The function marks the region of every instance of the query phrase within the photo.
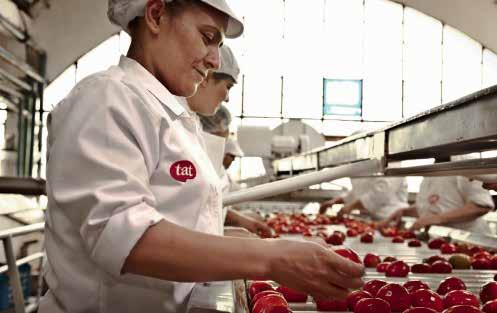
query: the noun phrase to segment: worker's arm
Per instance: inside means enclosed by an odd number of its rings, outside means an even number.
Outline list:
[[[342,197],[338,197],[322,202],[320,205],[320,209],[319,213],[321,214],[325,214],[328,208],[329,208],[336,204],[342,204],[344,203],[344,199]]]
[[[251,217],[247,216],[232,209],[228,209],[225,222],[226,225],[243,227],[251,232],[259,235],[266,238],[271,237],[272,234],[271,229],[267,224],[261,221],[255,219]]]
[[[463,207],[459,208],[449,211],[437,214],[430,214],[424,215],[417,219],[413,225],[412,225],[411,229],[416,230],[431,225],[442,225],[463,222],[470,221],[475,219],[489,212],[491,209],[487,207],[483,207],[478,205],[471,202],[467,202]]]
[[[347,296],[347,288],[359,288],[362,284],[363,267],[348,261],[326,248],[314,243],[279,240],[250,239],[216,236],[189,230],[164,220],[147,230],[132,250],[123,267],[121,272],[155,277],[160,279],[185,282],[229,280],[261,277],[273,280],[295,289],[305,291],[318,298],[343,297]]]
[[[377,224],[379,228],[381,228],[389,226],[390,224],[399,225],[403,216],[419,217],[418,216],[417,209],[415,205],[413,205],[408,207],[399,209],[397,210],[393,213],[386,219]]]
[[[340,217],[346,214],[350,214],[353,210],[358,210],[362,213],[366,213],[368,212],[365,207],[361,201],[362,200],[356,200],[354,201],[348,205],[345,206],[336,214]]]

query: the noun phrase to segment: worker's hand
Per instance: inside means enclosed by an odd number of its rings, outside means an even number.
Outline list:
[[[397,210],[388,217],[388,218],[381,221],[377,224],[378,229],[381,229],[389,226],[392,224],[395,226],[399,226],[401,222],[401,219],[404,213],[405,212],[401,209],[400,209],[398,210]]]
[[[353,210],[354,208],[351,206],[343,206],[337,213],[337,217],[341,218],[345,215],[346,215],[350,214]]]
[[[251,217],[243,215],[241,215],[238,220],[238,225],[244,228],[253,233],[258,235],[263,238],[271,238],[272,236],[272,229],[264,222],[262,222]]]
[[[319,213],[321,214],[325,214],[328,208],[332,207],[335,204],[339,204],[343,203],[343,198],[339,197],[337,198],[331,199],[327,201],[322,202],[320,205]]]
[[[293,289],[308,293],[314,298],[321,299],[327,299],[336,298],[343,299],[347,297],[350,289],[359,289],[363,284],[362,277],[364,273],[364,267],[338,255],[331,250],[319,245],[315,243],[284,240],[275,240],[270,244],[269,259],[269,271],[268,278]]]
[[[427,214],[420,217],[419,217],[409,229],[411,231],[419,230],[419,229],[427,227],[427,226],[441,224],[441,220],[439,216],[437,215],[431,214]]]

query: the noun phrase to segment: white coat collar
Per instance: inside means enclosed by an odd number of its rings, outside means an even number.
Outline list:
[[[178,116],[184,113],[186,110],[183,105],[179,104],[177,98],[148,71],[141,64],[134,60],[123,55],[120,59],[119,66],[123,71],[130,74],[133,78],[138,80],[141,85],[142,85],[158,99],[162,103],[174,112]]]

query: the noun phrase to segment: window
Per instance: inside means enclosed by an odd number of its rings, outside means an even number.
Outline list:
[[[443,33],[443,73],[442,96],[443,104],[452,101],[481,89],[482,81],[482,47],[483,46],[459,31],[449,26],[445,26]]]
[[[488,49],[484,49],[483,54],[483,61],[482,86],[483,88],[495,85],[497,85],[497,55],[489,50]]]
[[[97,72],[106,70],[112,65],[118,64],[119,60],[120,52],[120,48],[119,35],[114,35],[89,52],[77,61],[76,79],[77,83],[88,76]]]
[[[362,114],[362,80],[342,80],[326,79],[323,79],[323,115],[329,115],[360,117]]]
[[[363,118],[367,120],[392,121],[402,119],[402,29],[403,9],[401,5],[385,0],[367,0],[365,3],[365,35],[364,48],[365,58],[364,71]]]
[[[405,117],[411,116],[424,111],[441,104],[442,59],[442,33],[443,27],[440,21],[434,19],[413,9],[406,8],[404,12],[404,48],[403,65],[404,93],[403,105]]]

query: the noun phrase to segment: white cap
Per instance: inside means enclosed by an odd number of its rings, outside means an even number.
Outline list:
[[[205,116],[201,114],[198,114],[200,121],[202,125],[203,131],[213,134],[214,133],[223,132],[229,130],[229,126],[232,120],[231,114],[225,105],[221,105],[214,115],[210,116]]]
[[[128,24],[137,17],[143,16],[146,4],[148,0],[108,0],[108,17],[111,22],[119,26],[124,30],[128,32]],[[229,17],[227,29],[225,34],[227,38],[234,38],[238,37],[243,33],[244,27],[242,22],[234,13],[228,5],[225,0],[199,0],[225,14]],[[167,3],[173,2],[175,0],[163,0]]]
[[[238,82],[238,78],[240,70],[238,63],[231,49],[227,45],[223,45],[220,49],[220,56],[221,64],[219,69],[214,71],[216,73],[220,73],[228,75],[232,77],[236,84]]]
[[[242,157],[245,155],[244,154],[237,141],[234,139],[230,137],[228,137],[225,144],[225,154],[230,154],[236,157]]]

